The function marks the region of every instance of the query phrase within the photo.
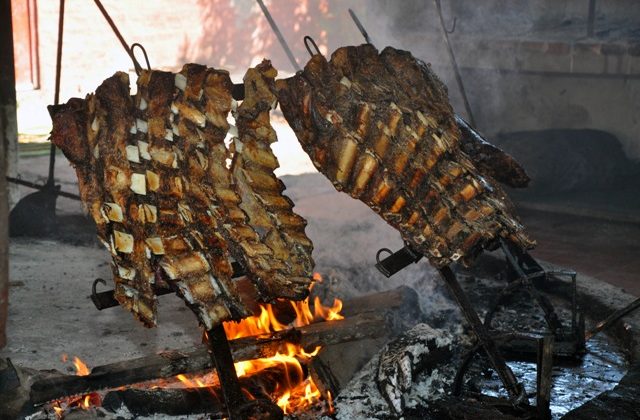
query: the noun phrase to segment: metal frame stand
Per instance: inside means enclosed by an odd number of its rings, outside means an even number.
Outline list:
[[[526,396],[524,388],[517,380],[511,369],[508,367],[495,342],[490,335],[459,284],[455,275],[449,266],[447,266],[439,270],[445,282],[454,296],[463,314],[471,326],[473,331],[477,338],[479,346],[483,348],[488,358],[490,363],[500,378],[510,398],[516,405],[526,401]]]
[[[491,365],[500,378],[513,404],[521,404],[526,402],[526,394],[523,386],[519,383],[500,352],[496,343],[481,320],[458,281],[454,273],[449,266],[438,269],[440,273],[459,306],[465,318],[469,323],[478,342],[471,355],[482,346]],[[404,248],[394,253],[384,247],[376,254],[376,268],[388,278],[407,266],[420,260],[423,256],[406,244]],[[380,257],[383,252],[391,253],[381,261]]]

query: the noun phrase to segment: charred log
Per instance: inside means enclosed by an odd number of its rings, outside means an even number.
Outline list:
[[[441,364],[451,360],[451,341],[440,332],[425,324],[419,324],[397,339],[390,343],[383,349],[379,359],[376,380],[380,392],[394,412],[399,415],[403,414],[405,407],[404,399],[413,385],[416,375],[426,370],[432,370]]]
[[[157,414],[167,414],[172,416],[195,414],[209,414],[215,418],[216,414],[225,418],[227,411],[218,385],[197,388],[165,388],[143,389],[133,388],[108,392],[103,399],[102,406],[107,409],[114,412],[124,407],[135,416],[145,416]],[[268,399],[270,394],[276,391],[279,386],[284,382],[286,374],[282,369],[268,368],[255,375],[244,377],[239,380],[241,387],[258,401]],[[273,406],[264,404],[262,412],[266,415],[262,419],[273,418],[282,418],[282,411],[273,412],[268,410]]]

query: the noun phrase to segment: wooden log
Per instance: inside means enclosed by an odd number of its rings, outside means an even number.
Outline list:
[[[380,392],[387,402],[392,411],[399,415],[404,414],[405,404],[405,397],[413,385],[415,377],[419,372],[430,371],[451,359],[451,339],[440,331],[432,328],[426,324],[418,324],[412,329],[387,345],[380,354],[376,380]]]
[[[9,194],[6,178],[8,174],[9,152],[11,146],[17,144],[16,101],[12,23],[11,0],[0,0],[0,51],[4,51],[0,56],[0,349],[6,345],[6,328],[8,312],[9,284],[8,260],[9,242]]]
[[[208,387],[192,388],[146,388],[142,389],[136,388],[110,391],[105,396],[102,402],[102,407],[113,412],[124,406],[133,416],[148,416],[156,414],[164,414],[176,416],[182,415],[207,413],[215,418],[218,413],[221,418],[227,415],[222,393],[216,384]],[[273,367],[261,371],[259,375],[240,378],[239,383],[243,389],[257,399],[268,399],[270,394],[276,391],[279,386],[285,381],[286,371]]]
[[[166,378],[180,374],[200,372],[213,369],[206,347],[186,350],[164,352],[159,354],[97,367],[88,376],[61,376],[35,382],[31,389],[31,399],[34,404],[38,404],[72,395],[81,395],[99,390],[108,389],[158,378]],[[387,327],[384,318],[378,315],[362,314],[340,321],[322,322],[299,328],[266,335],[248,337],[229,341],[235,361],[240,361],[273,356],[278,351],[282,351],[285,342],[298,343],[306,349],[311,350],[318,346],[328,346],[333,344],[380,336]]]
[[[551,419],[550,401],[551,399],[551,391],[553,383],[553,377],[552,379],[554,335],[546,335],[538,341],[537,381],[537,391],[536,389],[538,415],[542,419]]]

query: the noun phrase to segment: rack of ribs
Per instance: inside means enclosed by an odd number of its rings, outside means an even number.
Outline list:
[[[84,100],[73,98],[66,104],[49,108],[53,121],[52,140],[75,166],[81,198],[97,227],[98,237],[111,254],[116,299],[147,326],[156,325],[156,298],[154,290],[159,283],[165,283],[176,290],[206,328],[210,329],[229,319],[240,319],[250,314],[232,282],[232,260],[240,262],[262,301],[272,301],[278,298],[301,299],[307,296],[312,274],[311,242],[304,233],[305,220],[293,212],[291,203],[282,193],[284,188],[271,172],[278,165],[252,165],[274,159],[268,145],[276,138],[268,122],[269,108],[250,111],[250,103],[262,108],[265,92],[271,96],[269,87],[247,90],[240,114],[238,144],[254,144],[238,154],[235,172],[245,175],[236,181],[226,162],[232,157],[224,142],[230,127],[227,118],[235,103],[231,94],[233,85],[227,72],[188,63],[181,72],[143,71],[137,80],[138,90],[134,98],[130,95],[128,74],[116,73]],[[248,203],[241,206],[241,196],[254,198],[264,204],[261,213]],[[284,263],[281,246],[296,250],[298,257]],[[281,242],[270,239],[279,235]]]
[[[495,247],[499,238],[504,238],[526,250],[536,244],[525,234],[506,195],[493,179],[481,173],[459,146],[461,134],[448,99],[446,88],[429,67],[407,52],[388,47],[380,53],[368,44],[356,47],[344,47],[336,50],[328,61],[321,55],[314,55],[302,71],[290,78],[276,81],[276,92],[283,114],[317,169],[330,179],[335,187],[364,202],[398,230],[407,243],[427,257],[434,266],[441,268],[457,260],[469,264],[482,249]]]

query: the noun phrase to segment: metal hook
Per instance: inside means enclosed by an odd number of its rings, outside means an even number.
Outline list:
[[[137,74],[140,75],[142,68],[137,60],[135,56],[135,47],[138,47],[142,52],[147,66],[147,70],[151,70],[151,68],[147,53],[145,48],[139,43],[133,43],[130,47],[131,54],[133,63]]]
[[[394,254],[393,253],[390,249],[386,248],[382,248],[378,250],[376,254],[376,262],[378,265],[381,261],[380,257],[383,252],[385,252],[389,254],[390,255]]]
[[[322,54],[313,38],[307,35],[303,38],[305,46],[307,50],[312,57],[315,55],[312,51],[309,45],[310,42],[315,49],[317,54],[323,55]]]
[[[92,299],[97,296],[97,292],[96,287],[97,289],[97,284],[100,283],[104,285],[106,285],[106,281],[100,278],[98,278],[93,282],[92,287],[92,293],[91,295]]]
[[[449,34],[455,33],[454,32],[456,28],[457,18],[458,17],[454,17],[453,22],[451,29],[448,29],[444,28],[445,32]]]

